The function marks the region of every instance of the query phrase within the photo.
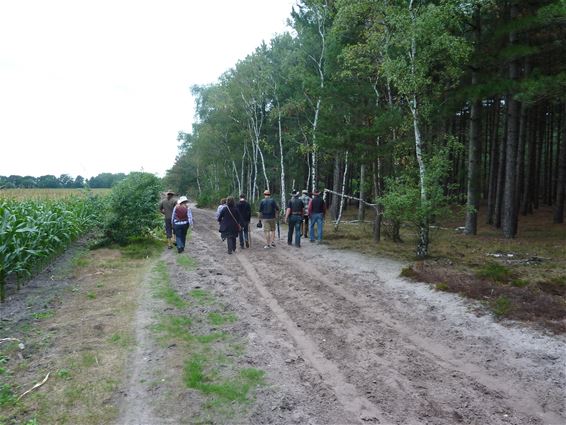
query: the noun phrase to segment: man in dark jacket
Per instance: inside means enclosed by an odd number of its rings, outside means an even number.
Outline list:
[[[288,245],[292,245],[293,233],[295,231],[295,246],[300,248],[301,230],[301,224],[303,220],[304,204],[299,197],[299,193],[296,191],[292,191],[292,198],[289,202],[287,206],[286,212],[285,219],[288,224]]]
[[[317,243],[320,243],[322,241],[323,231],[323,221],[325,216],[326,210],[325,202],[320,195],[318,191],[313,191],[313,197],[309,204],[308,209],[308,213],[310,220],[309,232],[310,234],[310,242],[315,242],[314,230],[314,226],[317,225]]]
[[[159,205],[159,210],[164,216],[165,231],[166,233],[168,248],[171,249],[173,244],[173,239],[172,214],[173,210],[177,203],[177,200],[173,191],[170,190],[166,192],[166,199],[162,199]]]
[[[263,248],[270,248],[275,247],[275,234],[276,226],[275,228],[276,217],[279,212],[279,207],[275,201],[271,198],[271,194],[269,190],[264,190],[264,198],[261,202],[259,208],[259,214],[263,224],[264,233],[266,238],[266,244]]]
[[[250,204],[246,200],[244,194],[241,194],[239,203],[236,206],[240,215],[240,220],[241,230],[239,233],[239,239],[240,247],[244,249],[244,242],[246,248],[250,248],[249,239],[249,224],[251,220],[251,208]]]

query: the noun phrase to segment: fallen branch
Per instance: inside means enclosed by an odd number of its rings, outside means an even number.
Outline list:
[[[376,204],[370,203],[359,198],[344,194],[333,191],[328,189],[324,189],[324,192],[326,192],[342,197],[354,200],[359,201],[370,207],[377,209],[378,205]],[[381,214],[383,213],[378,213]]]
[[[6,342],[15,341],[20,342],[22,341],[16,338],[1,338],[0,340],[0,344]]]
[[[50,371],[43,380],[42,382],[38,383],[37,382],[34,386],[23,393],[17,398],[17,402],[18,401],[27,394],[34,390],[34,389],[38,388],[44,384],[48,379],[50,375]]]

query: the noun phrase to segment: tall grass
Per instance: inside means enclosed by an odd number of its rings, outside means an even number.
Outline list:
[[[91,229],[95,224],[99,222],[104,210],[102,198],[96,197],[79,198],[72,197],[60,200],[28,201],[19,201],[7,199],[0,199],[0,215],[1,219],[0,232],[0,302],[5,300],[5,283],[7,278],[11,276],[18,278],[31,275],[33,271],[60,252],[81,234]]]

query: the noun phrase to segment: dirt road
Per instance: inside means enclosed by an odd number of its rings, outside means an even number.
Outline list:
[[[229,256],[219,236],[212,212],[194,209],[196,224],[187,254],[196,259],[198,266],[193,270],[183,270],[176,262],[177,253],[169,250],[163,257],[174,286],[180,294],[198,287],[215,294],[229,311],[237,315],[239,324],[232,329],[248,342],[243,362],[265,371],[267,385],[257,390],[255,401],[234,421],[258,424],[353,424],[368,423],[391,424],[566,424],[565,338],[545,335],[518,325],[498,324],[490,316],[474,314],[479,307],[450,294],[432,291],[425,285],[410,283],[398,276],[403,265],[388,259],[371,258],[303,241],[301,249],[287,246],[285,229],[275,249],[263,249],[263,232],[253,227],[253,246]],[[136,327],[137,339],[144,344],[131,358],[130,396],[123,401],[119,423],[191,423],[192,393],[187,389],[166,402],[167,382],[175,377],[181,365],[172,348],[149,343],[148,328],[142,324]],[[162,384],[144,390],[145,377],[136,375],[148,367],[161,369]],[[142,322],[147,320],[148,312],[156,308],[155,302],[146,296],[136,317]],[[153,412],[142,412],[141,406],[154,405]]]

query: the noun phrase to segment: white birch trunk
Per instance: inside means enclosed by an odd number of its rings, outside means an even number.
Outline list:
[[[349,152],[347,151],[346,150],[345,159],[345,164],[342,182],[341,197],[339,213],[338,217],[336,221],[334,228],[336,232],[338,229],[339,223],[340,223],[343,210],[345,189],[346,179],[348,168],[348,156]]]
[[[238,190],[238,197],[242,192],[242,186],[240,177],[239,177],[237,168],[234,159],[232,162],[234,173],[235,176],[237,180]]]
[[[280,173],[281,195],[281,209],[283,210],[286,204],[286,198],[285,177],[284,154],[282,138],[281,112],[281,111],[277,95],[275,95],[276,105],[277,103],[278,121],[278,134],[280,153]]]

